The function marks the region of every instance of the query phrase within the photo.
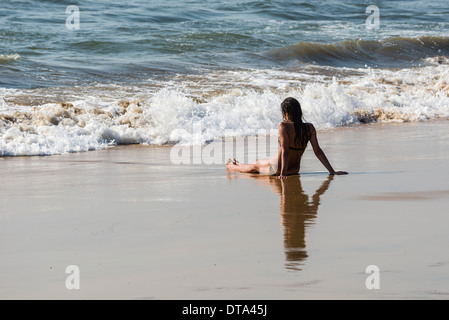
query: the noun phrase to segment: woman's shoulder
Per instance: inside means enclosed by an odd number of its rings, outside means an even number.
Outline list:
[[[313,124],[311,123],[305,123],[306,126],[310,129],[314,130],[315,128]]]
[[[310,138],[314,135],[316,135],[316,130],[313,124],[311,123],[306,123],[308,133]]]
[[[295,125],[291,122],[284,121],[279,123],[279,128],[283,128],[291,126],[293,126]]]
[[[279,123],[279,128],[294,127],[294,122],[284,121]],[[304,123],[305,126],[309,129],[315,130],[315,128],[313,124],[311,123]]]

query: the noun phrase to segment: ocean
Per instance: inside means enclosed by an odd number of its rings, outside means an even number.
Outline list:
[[[305,120],[322,129],[376,122],[396,122],[421,121],[449,116],[449,3],[445,0],[423,1],[295,1],[173,0],[157,1],[131,0],[127,1],[3,0],[0,6],[0,156],[37,156],[96,150],[124,144],[170,145],[177,144],[203,144],[222,137],[250,136],[275,129],[281,120],[280,104],[285,97],[294,96],[303,105]],[[191,129],[199,122],[202,128],[199,132]]]

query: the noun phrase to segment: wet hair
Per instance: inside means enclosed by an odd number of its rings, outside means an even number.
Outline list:
[[[294,123],[295,133],[295,144],[300,145],[302,149],[306,147],[308,142],[310,138],[310,129],[308,125],[304,122],[303,118],[303,114],[301,106],[298,100],[290,97],[284,100],[281,105],[281,110],[285,121],[287,118]]]

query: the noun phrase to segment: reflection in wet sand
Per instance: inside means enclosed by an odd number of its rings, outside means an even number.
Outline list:
[[[408,201],[429,200],[433,200],[441,198],[445,198],[449,197],[449,190],[443,190],[439,191],[432,191],[410,192],[397,192],[381,193],[374,195],[359,197],[360,200],[383,201]]]
[[[292,176],[285,180],[280,180],[273,177],[269,177],[256,175],[249,176],[256,179],[259,183],[270,186],[280,197],[281,221],[284,231],[284,242],[286,261],[286,268],[291,271],[301,271],[305,261],[308,257],[305,238],[306,228],[314,224],[321,201],[320,197],[327,191],[334,176],[329,176],[315,192],[311,198],[304,191],[302,185],[300,176]]]

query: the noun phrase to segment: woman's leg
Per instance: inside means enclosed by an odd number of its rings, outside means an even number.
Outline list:
[[[270,164],[270,160],[257,160],[255,163],[251,164],[247,164],[231,163],[227,164],[227,167],[229,170],[244,173],[263,173],[269,165]]]
[[[232,171],[243,173],[259,173],[257,166],[254,164],[232,164],[232,163],[227,165],[227,168]]]

